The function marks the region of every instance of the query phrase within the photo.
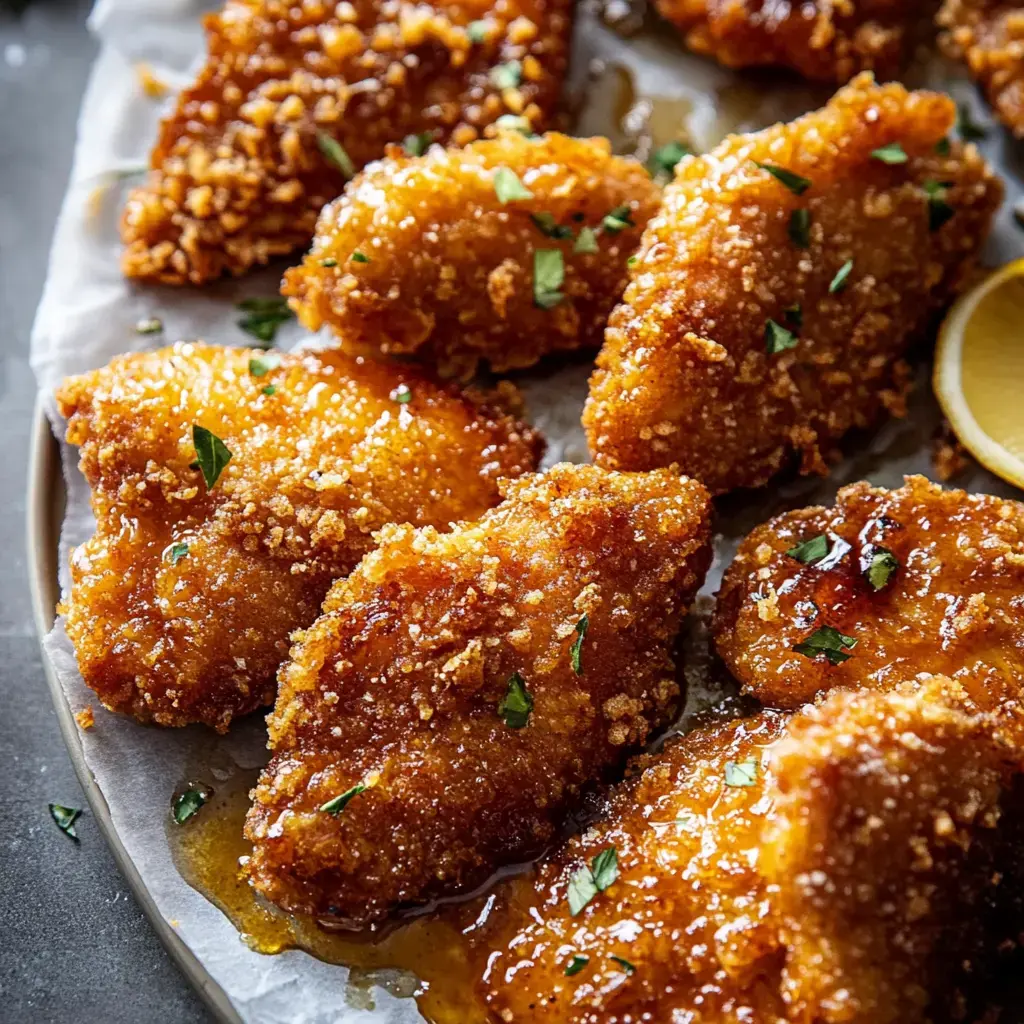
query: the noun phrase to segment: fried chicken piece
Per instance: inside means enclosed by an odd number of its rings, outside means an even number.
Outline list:
[[[923,0],[815,0],[809,3],[778,3],[771,0],[656,0],[657,11],[681,31],[687,46],[695,52],[711,56],[727,67],[780,66],[791,68],[807,78],[843,84],[859,71],[872,71],[884,78],[898,75],[910,41],[911,30],[929,5]]]
[[[206,282],[226,272],[236,274],[309,243],[321,207],[340,192],[347,177],[406,136],[427,133],[440,142],[469,143],[502,116],[511,115],[539,131],[547,125],[556,104],[567,60],[572,7],[570,0],[511,0],[490,5],[482,0],[442,0],[437,4],[356,0],[332,6],[313,0],[297,5],[278,0],[228,0],[222,12],[205,17],[209,56],[195,83],[181,95],[152,152],[149,181],[130,195],[122,219],[125,275],[174,284]]]
[[[81,468],[91,487],[97,532],[72,554],[72,591],[63,611],[83,677],[106,707],[164,726],[203,722],[225,731],[233,717],[273,702],[275,670],[287,654],[289,633],[314,621],[330,585],[374,546],[372,532],[395,520],[446,527],[452,520],[476,516],[500,500],[496,480],[536,469],[543,445],[537,435],[507,414],[402,367],[367,364],[335,352],[288,355],[198,344],[180,344],[159,351],[120,356],[106,367],[65,381],[56,397],[68,421],[67,440],[81,448]],[[211,488],[194,461],[204,441],[194,439],[194,425],[210,431],[226,445],[231,457]]]
[[[300,636],[281,674],[278,702],[268,721],[273,759],[261,777],[245,829],[255,848],[248,866],[255,889],[287,910],[333,916],[357,925],[370,922],[401,906],[471,889],[498,867],[537,856],[553,838],[584,786],[605,776],[675,713],[679,693],[671,654],[674,638],[710,562],[710,501],[704,488],[671,472],[633,475],[562,463],[545,474],[508,483],[505,502],[474,523],[460,523],[449,534],[397,525],[381,531],[381,545],[329,593],[322,617]]]
[[[852,427],[869,425],[884,410],[901,413],[909,376],[901,357],[967,279],[1002,196],[1002,186],[973,147],[942,143],[955,118],[951,99],[929,92],[908,93],[901,85],[876,86],[866,74],[843,88],[823,110],[751,135],[732,136],[706,156],[681,160],[660,211],[648,224],[623,302],[612,314],[583,417],[594,458],[609,468],[637,470],[678,464],[683,472],[702,480],[713,493],[763,484],[798,452],[805,472],[823,472],[839,438]],[[758,166],[758,161],[775,169],[790,185]]]
[[[769,710],[751,718],[703,728],[634,763],[634,773],[610,798],[605,817],[527,875],[506,885],[476,936],[481,998],[502,1022],[613,1024],[636,1021],[764,1022],[910,1024],[928,1019],[929,997],[941,1017],[968,976],[992,963],[1000,932],[985,942],[995,906],[1013,904],[1020,925],[1019,897],[1002,869],[1014,867],[1004,832],[1019,832],[1021,752],[1004,743],[989,715],[962,710],[959,686],[944,678],[886,694],[838,694],[792,718]],[[606,870],[614,849],[618,874]],[[577,908],[580,891],[590,900]]]
[[[983,89],[996,113],[1018,138],[1024,137],[1024,3],[993,0],[945,0],[937,19],[944,31],[940,35],[940,44],[949,56],[964,61],[970,73]]]
[[[813,507],[785,513],[758,527],[743,541],[723,580],[712,628],[718,652],[745,690],[767,705],[794,708],[833,686],[885,688],[918,672],[945,673],[963,682],[983,708],[1022,690],[1024,678],[1024,503],[944,489],[920,477],[908,477],[904,486],[892,491],[860,483],[840,489],[834,508]]]
[[[549,352],[599,346],[609,314],[626,286],[628,259],[659,202],[660,190],[640,163],[612,155],[606,139],[577,139],[554,133],[535,140],[510,131],[497,138],[460,149],[433,147],[426,155],[412,160],[393,148],[386,159],[370,167],[322,212],[312,250],[301,266],[286,272],[284,291],[303,323],[314,332],[326,322],[349,350],[389,354],[414,354],[449,375],[471,376],[482,359],[495,371],[527,367]],[[565,279],[553,289],[534,265],[541,251],[554,252]]]

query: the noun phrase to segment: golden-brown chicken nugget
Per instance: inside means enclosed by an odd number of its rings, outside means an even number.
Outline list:
[[[495,140],[477,142],[463,149],[434,147],[424,156],[409,159],[396,150],[366,170],[321,214],[313,247],[302,265],[286,272],[284,290],[303,323],[313,331],[326,323],[349,350],[389,354],[413,354],[449,375],[470,376],[483,359],[496,371],[527,367],[550,352],[599,346],[607,319],[627,283],[627,262],[659,201],[660,191],[643,166],[631,159],[612,156],[606,139],[576,139],[553,133],[538,139],[507,131]]]
[[[929,92],[908,93],[901,85],[876,86],[866,74],[841,90],[824,109],[751,135],[729,137],[707,156],[681,160],[658,213],[648,225],[622,304],[614,311],[591,383],[584,421],[594,458],[609,468],[637,470],[675,464],[716,492],[764,483],[797,452],[804,472],[823,472],[839,438],[852,427],[869,425],[884,409],[901,412],[908,375],[900,358],[961,286],[973,265],[1002,195],[1002,187],[973,147],[945,141],[956,114],[950,98]]]
[[[1000,119],[1019,137],[1024,137],[1024,3],[999,0],[946,0],[936,20],[944,30],[939,39],[943,48],[951,57],[964,60],[971,74],[979,83]]]
[[[923,0],[814,0],[797,3],[778,3],[773,0],[655,0],[659,13],[679,28],[689,49],[713,57],[727,67],[786,66],[811,79],[843,84],[859,71],[871,71],[884,78],[898,74],[911,39],[911,30],[929,5]]]
[[[535,469],[543,446],[535,433],[501,411],[479,404],[408,369],[366,363],[335,352],[294,355],[195,344],[180,344],[159,351],[119,357],[106,367],[65,381],[57,395],[70,443],[81,447],[81,468],[91,487],[97,532],[72,554],[72,590],[64,611],[84,679],[108,708],[164,725],[204,722],[224,731],[234,716],[273,702],[275,670],[287,654],[289,633],[314,621],[330,584],[349,571],[374,544],[371,532],[394,520],[446,527],[452,520],[478,515],[499,500],[497,480]]]
[[[196,82],[180,96],[173,114],[164,121],[151,161],[150,180],[130,195],[122,219],[124,274],[173,284],[202,283],[227,272],[237,274],[308,243],[321,207],[336,196],[359,167],[383,155],[386,145],[421,136],[461,144],[471,141],[505,114],[538,131],[546,127],[555,107],[567,61],[572,8],[569,0],[441,0],[436,4],[350,0],[333,5],[316,0],[295,4],[277,0],[228,0],[222,11],[206,17],[209,57]]]
[[[833,686],[882,689],[919,672],[944,673],[963,682],[981,706],[988,707],[1024,688],[1024,503],[940,488],[921,477],[909,477],[901,489],[887,490],[860,483],[841,489],[834,508],[815,507],[787,512],[756,528],[743,542],[724,577],[712,628],[717,648],[731,672],[750,693],[769,706],[794,708]]]
[[[281,674],[278,702],[268,721],[274,758],[260,779],[245,831],[254,844],[249,873],[257,890],[286,909],[367,923],[405,904],[460,892],[483,881],[495,868],[536,856],[551,841],[585,785],[602,778],[671,717],[680,696],[671,655],[674,638],[710,561],[710,500],[704,488],[673,473],[620,474],[564,463],[544,474],[508,484],[501,506],[443,536],[430,528],[387,527],[379,547],[329,593],[322,617],[300,636]]]
[[[991,908],[1001,901],[1019,903],[1001,860],[1006,830],[1021,831],[1011,812],[1021,810],[1021,753],[1004,745],[988,715],[962,711],[959,687],[935,677],[922,686],[885,694],[838,694],[788,721],[779,711],[701,729],[634,763],[635,773],[610,799],[604,818],[525,876],[502,888],[485,924],[476,928],[477,959],[484,964],[478,990],[497,1018],[508,1023],[611,1024],[640,1021],[908,1024],[925,1021],[929,998],[941,1016],[966,977],[990,964],[1002,932],[980,945]]]

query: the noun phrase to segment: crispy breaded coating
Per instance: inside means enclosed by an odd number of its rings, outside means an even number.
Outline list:
[[[477,142],[463,149],[436,147],[415,160],[392,148],[386,159],[369,167],[321,214],[313,247],[301,266],[287,271],[283,290],[305,326],[314,331],[327,324],[349,350],[389,354],[414,354],[447,375],[471,376],[482,359],[496,372],[530,366],[547,353],[599,346],[609,314],[626,286],[628,260],[659,203],[660,189],[636,160],[612,156],[606,139],[576,139],[554,133],[532,140],[508,131],[495,140]],[[536,291],[543,282],[535,273],[536,252],[559,252],[565,277],[550,302]]]
[[[1022,809],[1021,752],[1004,744],[988,715],[964,712],[958,686],[937,677],[923,685],[885,694],[838,694],[788,720],[779,711],[703,728],[634,763],[635,773],[611,797],[604,818],[525,876],[505,886],[475,940],[482,974],[477,989],[498,1020],[598,1024],[656,1021],[912,1024],[949,1014],[964,980],[987,966],[1004,931],[981,943],[995,903],[1020,905],[1002,864],[1004,831],[1021,832],[1012,812]],[[618,874],[574,915],[569,893],[614,849]]]
[[[860,483],[840,489],[835,507],[813,507],[784,513],[750,532],[725,574],[712,626],[717,649],[745,690],[767,705],[793,708],[834,686],[885,688],[918,672],[945,673],[964,683],[983,708],[1024,686],[1024,503],[944,489],[920,477],[908,477],[904,486],[892,491]],[[802,653],[794,649],[825,626],[853,640],[853,647],[825,634],[827,651]]]
[[[248,867],[255,889],[285,909],[367,923],[401,906],[473,888],[498,867],[536,856],[551,841],[585,785],[603,778],[673,715],[679,696],[671,651],[674,639],[710,561],[710,501],[703,487],[667,471],[635,476],[562,463],[544,474],[508,483],[505,502],[474,523],[460,523],[448,534],[395,526],[382,530],[380,547],[331,590],[318,621],[301,635],[280,675],[279,702],[268,720],[273,759],[260,778],[245,830],[255,847]]]
[[[536,469],[543,444],[534,432],[500,410],[476,402],[407,368],[366,363],[335,352],[284,355],[245,349],[182,343],[159,351],[120,356],[104,368],[65,381],[56,396],[68,423],[67,440],[81,448],[81,468],[91,488],[97,532],[72,554],[72,589],[63,612],[83,677],[106,707],[164,726],[203,722],[225,731],[233,717],[273,702],[275,670],[287,654],[289,634],[314,620],[329,586],[374,546],[372,532],[395,520],[445,527],[453,520],[476,516],[499,500],[497,480]],[[227,447],[231,458],[209,490],[197,458],[194,424],[213,432]]]
[[[945,0],[937,18],[938,23],[944,30],[940,35],[940,43],[947,54],[966,63],[968,70],[981,86],[998,117],[1019,137],[1024,137],[1024,3],[996,0]]]
[[[383,155],[386,145],[420,133],[457,144],[469,143],[503,115],[520,117],[537,131],[546,127],[555,107],[566,65],[572,8],[568,0],[504,0],[500,3],[345,0],[333,6],[320,0],[228,0],[221,12],[205,17],[209,56],[195,83],[180,96],[174,112],[164,122],[152,155],[149,181],[130,195],[122,217],[125,275],[174,284],[203,283],[226,272],[236,274],[309,243],[320,208],[340,193],[348,173]]]
[[[870,425],[884,410],[901,413],[908,372],[900,357],[954,295],[973,266],[1002,195],[1002,186],[973,147],[943,142],[956,114],[950,98],[929,92],[908,93],[901,85],[876,86],[866,74],[841,90],[824,109],[751,135],[732,136],[706,156],[681,160],[658,213],[649,223],[624,298],[611,317],[583,417],[591,450],[600,465],[637,471],[676,463],[715,493],[764,483],[798,452],[803,472],[823,472],[839,438],[852,427]],[[757,163],[799,176],[787,185]],[[872,153],[896,145],[886,152],[889,163]]]
[[[798,3],[778,3],[771,0],[655,0],[659,13],[679,28],[689,49],[710,56],[729,67],[780,66],[791,68],[807,78],[843,84],[859,71],[871,71],[884,78],[898,75],[910,41],[911,29],[927,8],[927,0],[815,0]]]

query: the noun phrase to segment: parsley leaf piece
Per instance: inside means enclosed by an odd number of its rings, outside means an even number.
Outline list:
[[[986,128],[974,120],[969,106],[965,103],[960,103],[957,107],[956,131],[964,141],[977,141],[986,137],[988,133]]]
[[[499,117],[495,123],[498,128],[505,130],[513,130],[518,131],[526,137],[530,138],[536,135],[529,119],[521,115],[505,114]]]
[[[407,384],[401,384],[391,391],[389,397],[393,400],[402,405],[408,404],[412,398],[412,392]]]
[[[626,262],[627,267],[631,269],[637,264],[638,260],[638,255],[634,254],[629,256]]]
[[[574,253],[583,254],[591,254],[599,252],[596,232],[591,228],[584,225],[580,230],[573,249]]]
[[[558,240],[573,238],[573,233],[570,227],[558,224],[550,211],[529,215],[532,222],[543,235]]]
[[[371,262],[371,258],[360,251],[357,250],[352,253],[350,258],[352,262],[364,264]]]
[[[809,231],[811,220],[811,210],[801,208],[793,210],[790,218],[788,232],[792,241],[801,249],[806,249],[810,246]]]
[[[852,657],[846,651],[853,649],[858,641],[852,637],[843,634],[832,626],[821,626],[803,641],[795,645],[792,650],[813,660],[820,654],[824,655],[831,665],[838,665]]]
[[[320,266],[327,268],[332,268],[338,265],[338,260],[332,257],[328,257],[319,261]]]
[[[829,286],[828,290],[830,295],[834,295],[842,292],[845,288],[849,277],[854,265],[854,261],[852,259],[845,262],[842,267],[838,270]]]
[[[863,553],[861,561],[862,574],[875,592],[883,590],[891,581],[894,575],[900,567],[900,563],[894,554],[886,548],[874,545],[870,545]]]
[[[508,727],[518,729],[526,726],[534,705],[533,697],[527,689],[524,680],[518,672],[513,672],[507,683],[507,692],[498,705],[498,713]]]
[[[408,155],[414,157],[418,157],[423,155],[429,147],[433,139],[433,133],[429,131],[416,134],[411,134],[404,137],[402,145]]]
[[[936,143],[934,149],[937,154],[944,157],[949,156],[951,151],[951,144],[948,137],[944,137]]]
[[[740,762],[732,761],[726,761],[724,777],[725,785],[732,787],[752,787],[756,784],[758,773],[758,763],[753,757]]]
[[[490,76],[490,80],[495,87],[502,90],[517,88],[522,80],[522,66],[518,60],[511,60],[492,69]]]
[[[770,174],[774,177],[788,189],[796,195],[801,196],[813,183],[808,179],[797,174],[785,168],[776,165],[754,161],[755,165]]]
[[[782,326],[772,319],[769,319],[766,324],[765,332],[766,348],[768,354],[772,355],[797,346],[799,340],[795,333]]]
[[[476,20],[471,22],[467,26],[467,33],[471,42],[477,44],[484,42],[487,34],[488,25],[486,20]]]
[[[692,149],[682,142],[674,141],[656,149],[648,161],[648,169],[653,177],[671,178],[678,163],[685,157],[692,154]]]
[[[589,957],[577,954],[573,956],[570,962],[566,967],[563,974],[568,977],[579,973],[589,962]]]
[[[583,670],[581,660],[581,654],[583,642],[589,626],[589,617],[585,612],[574,628],[578,636],[570,648],[570,654],[573,671],[578,675],[583,675]]]
[[[534,250],[534,271],[533,288],[535,304],[544,309],[551,309],[563,300],[564,296],[560,290],[564,280],[564,265],[562,252],[558,250]]]
[[[354,785],[350,788],[337,796],[327,801],[320,806],[319,810],[337,817],[352,799],[356,796],[366,791],[368,786],[361,782]]]
[[[346,181],[354,177],[357,171],[351,159],[343,147],[334,137],[323,131],[318,131],[316,137],[318,147],[326,159],[340,171]]]
[[[184,542],[174,542],[166,549],[164,553],[167,557],[172,567],[177,565],[179,561],[189,554],[189,545]]]
[[[271,396],[275,394],[277,389],[276,385],[272,384],[268,384],[261,389],[262,394],[267,396]]]
[[[514,171],[506,167],[499,167],[494,175],[493,184],[495,193],[499,201],[503,204],[516,200],[524,200],[533,198],[533,194],[521,181]]]
[[[618,878],[617,849],[613,846],[602,851],[594,857],[591,867],[594,882],[599,892],[608,889]]]
[[[929,230],[933,232],[937,231],[955,215],[955,210],[946,201],[946,195],[949,184],[932,180],[923,182],[923,187],[927,197]]]
[[[198,467],[202,474],[208,490],[212,490],[223,470],[233,456],[222,440],[206,428],[199,425],[193,425],[192,436],[197,458]]]
[[[571,916],[576,916],[600,892],[604,891],[614,883],[618,876],[617,852],[615,847],[609,847],[595,856],[590,866],[582,865],[570,878],[567,892]]]
[[[267,354],[250,358],[248,368],[251,375],[258,378],[263,376],[280,365],[281,361],[280,355],[276,353],[267,353]]]
[[[138,334],[143,335],[147,335],[159,333],[163,332],[164,326],[162,320],[156,317],[139,320],[136,324],[135,329]]]
[[[272,344],[280,325],[294,318],[294,314],[287,304],[287,300],[281,297],[260,297],[247,299],[237,304],[236,308],[247,315],[237,321],[237,325],[244,331],[268,346]]]
[[[207,801],[208,796],[204,789],[191,785],[175,799],[172,806],[172,815],[176,824],[182,825],[195,815]]]
[[[784,317],[787,322],[792,324],[795,328],[799,328],[803,326],[803,319],[802,304],[796,303],[784,309]]]
[[[899,165],[907,163],[909,158],[902,146],[900,142],[891,142],[872,151],[870,155],[872,159],[879,161],[888,165]]]
[[[831,549],[831,545],[827,535],[821,534],[786,550],[787,555],[805,564],[812,565],[816,562],[826,557]]]
[[[82,813],[80,809],[73,808],[52,803],[48,804],[50,815],[60,830],[76,842],[80,841],[75,828],[75,823]]]
[[[634,964],[625,959],[615,955],[610,955],[609,958],[623,968],[626,974],[630,975],[634,973],[636,969]]]
[[[629,205],[623,204],[613,209],[603,218],[602,225],[605,230],[612,234],[616,234],[627,228],[636,226],[631,218],[631,211]]]

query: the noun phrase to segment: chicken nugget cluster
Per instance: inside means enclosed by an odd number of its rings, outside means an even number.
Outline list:
[[[648,224],[623,301],[612,314],[583,416],[594,460],[610,468],[640,470],[676,464],[715,493],[763,484],[796,456],[802,472],[824,473],[840,439],[850,428],[870,426],[883,412],[902,413],[909,372],[901,358],[962,286],[979,253],[1004,189],[974,148],[947,139],[957,111],[948,96],[908,91],[898,84],[879,86],[866,74],[841,90],[824,109],[750,135],[732,136],[707,155],[681,161],[659,211]]]
[[[122,215],[123,271],[129,277],[174,284],[208,282],[224,273],[237,274],[309,243],[320,210],[364,164],[383,155],[388,143],[421,145],[424,140],[470,142],[503,116],[538,131],[546,127],[555,107],[566,67],[572,8],[568,0],[507,0],[491,5],[445,0],[437,4],[348,0],[332,5],[320,0],[228,0],[221,12],[205,17],[208,57],[194,84],[182,93],[173,112],[163,123],[146,184],[131,193]]]
[[[469,377],[483,360],[496,372],[529,366],[548,353],[600,346],[607,318],[627,283],[627,261],[658,204],[661,190],[637,161],[612,156],[606,139],[576,139],[553,133],[537,139],[508,131],[495,140],[477,142],[463,149],[434,147],[425,155],[411,159],[395,149],[360,175],[321,215],[312,249],[301,266],[286,272],[284,290],[304,325],[314,331],[327,324],[346,350],[387,355],[412,355],[437,367],[442,374]]]
[[[287,653],[290,632],[314,621],[329,587],[375,545],[372,532],[393,521],[447,527],[452,520],[477,516],[500,500],[497,481],[535,470],[543,447],[536,433],[500,409],[473,400],[408,368],[371,364],[334,352],[285,355],[257,350],[182,343],[166,349],[118,357],[107,367],[67,380],[56,394],[70,443],[81,448],[81,469],[91,487],[96,533],[72,554],[72,588],[62,609],[83,677],[107,707],[162,726],[202,722],[224,731],[234,717],[274,701],[274,672]]]
[[[332,588],[318,622],[300,635],[280,676],[279,702],[268,721],[273,757],[254,792],[245,832],[254,845],[248,873],[257,891],[286,909],[364,925],[404,906],[472,889],[499,867],[535,857],[552,841],[586,785],[602,780],[674,715],[680,693],[672,655],[673,641],[710,561],[710,501],[704,488],[669,471],[634,476],[561,463],[545,474],[505,484],[505,502],[476,521],[456,525],[450,533],[395,525],[380,531],[380,546]]]
[[[524,877],[506,886],[473,938],[482,967],[478,990],[497,1020],[570,1024],[620,1024],[633,1021],[905,1023],[956,1017],[997,959],[1001,940],[1013,937],[996,926],[1011,905],[1021,913],[1011,839],[1020,839],[1022,751],[1006,743],[990,715],[965,709],[961,688],[949,679],[933,677],[890,693],[837,694],[791,718],[774,711],[698,730],[633,763],[633,774],[609,799],[603,818]]]

